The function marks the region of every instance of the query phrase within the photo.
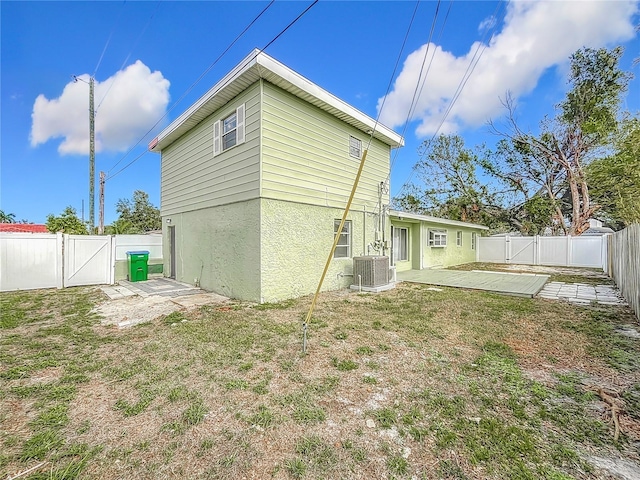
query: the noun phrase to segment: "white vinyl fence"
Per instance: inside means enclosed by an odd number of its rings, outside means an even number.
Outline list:
[[[611,235],[610,243],[611,253],[611,270],[610,274],[623,295],[635,312],[637,317],[640,318],[640,224],[633,224],[623,230]]]
[[[46,288],[54,287],[63,288],[63,234],[0,233],[0,291]]]
[[[522,237],[503,236],[505,237],[480,237],[478,242],[477,261],[481,262],[560,266],[568,266],[600,268],[606,272],[608,268],[607,253],[607,241],[606,236],[570,236],[546,237],[542,236]]]
[[[115,268],[116,260],[127,260],[126,252],[133,250],[149,250],[151,258],[162,258],[162,235],[105,235],[101,236],[50,234],[10,233],[0,233],[0,291],[24,290],[43,288],[60,288],[83,285],[113,284],[115,280]]]

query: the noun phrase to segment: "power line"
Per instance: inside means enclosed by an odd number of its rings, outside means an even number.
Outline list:
[[[96,66],[92,77],[96,78],[95,77],[103,59],[109,45],[114,32],[119,22],[123,12],[123,9],[121,9],[117,19],[115,21],[108,38],[103,49]],[[127,1],[125,0],[122,4],[123,8]]]
[[[272,0],[247,26],[208,67],[184,93],[180,97],[157,121],[114,165],[110,168],[107,174],[119,164],[143,141],[145,137],[151,133],[157,126],[185,97],[202,79],[217,63],[229,50],[248,30],[271,6],[275,0]],[[108,180],[116,175],[143,156],[149,151],[145,151],[122,169],[118,171],[114,174],[107,177]]]
[[[433,55],[425,73],[422,83],[420,82],[428,54],[435,27],[437,20],[440,4],[440,0],[439,0],[435,12],[427,43],[427,48],[425,53],[412,98],[403,127],[401,135],[404,138],[408,124],[417,104],[416,98],[420,97],[423,88],[433,60]],[[390,179],[391,171],[399,153],[399,149],[396,149],[394,156],[390,164],[389,172],[383,184],[387,185]],[[440,32],[439,36],[441,35],[450,11],[453,0],[451,0],[442,26]],[[420,94],[417,95],[418,89],[420,86]],[[385,101],[388,94],[389,88],[385,97]]]
[[[400,49],[391,75],[387,87],[381,106],[376,117],[374,127],[370,135],[368,144],[367,149],[369,148],[372,141],[373,135],[376,129],[390,90],[399,64],[410,32],[419,6],[420,4],[420,0],[418,0],[415,6]]]
[[[478,45],[458,85],[450,101],[436,130],[430,140],[432,141],[437,135],[444,124],[454,105],[458,99],[487,47],[494,35],[497,24],[497,21],[491,29],[487,30],[481,41]],[[407,180],[402,185],[399,192],[401,194],[411,181],[416,171],[416,165],[414,165]],[[502,0],[500,0],[494,12],[494,17],[497,17],[500,8],[502,4]],[[491,38],[488,43],[485,41],[490,30],[492,33]]]
[[[127,156],[160,122],[167,115],[173,110],[176,106],[191,90],[213,67],[222,57],[259,18],[276,0],[272,0],[263,10],[243,31],[207,69],[180,98],[154,125],[127,153],[124,157],[117,162],[110,170],[111,170]],[[277,40],[298,21],[314,6],[318,3],[319,0],[315,0],[262,48],[257,51],[256,53],[247,63],[253,61],[259,54],[265,50]],[[146,154],[149,152],[147,150],[116,172],[108,177],[107,180],[115,177]]]
[[[124,68],[134,50],[137,46],[140,40],[146,31],[158,10],[161,3],[161,1],[158,1],[155,9],[152,13],[146,24],[138,36],[125,59],[122,64],[119,70],[120,72]],[[105,99],[109,93],[115,82],[115,76],[114,76],[107,90],[98,103],[98,106],[96,107],[96,111],[100,108]]]

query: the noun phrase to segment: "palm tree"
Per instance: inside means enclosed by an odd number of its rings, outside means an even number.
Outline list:
[[[15,214],[11,213],[6,213],[2,210],[0,210],[0,223],[15,223]]]

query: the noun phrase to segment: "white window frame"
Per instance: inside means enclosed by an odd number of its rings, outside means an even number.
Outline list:
[[[241,104],[232,112],[214,123],[213,139],[213,154],[215,156],[234,147],[242,144],[245,140],[245,104]],[[231,136],[232,134],[234,138],[234,143],[229,145],[225,146],[224,142],[225,136]],[[227,127],[229,121],[233,121],[236,123],[231,127]],[[226,132],[224,128],[228,128]]]
[[[447,246],[447,229],[429,229],[428,234],[428,246],[436,248],[443,248]]]
[[[477,242],[477,234],[476,232],[472,232],[471,237],[471,250],[476,250]]]
[[[362,141],[354,136],[350,136],[349,139],[349,152],[350,156],[356,158],[361,159],[362,151]]]
[[[340,238],[334,252],[333,258],[337,259],[342,258],[351,258],[352,244],[352,220],[345,220],[342,231],[340,234]],[[341,219],[334,219],[334,238],[338,233],[338,229],[341,223]]]
[[[461,231],[457,231],[456,234],[456,244],[458,247],[462,247],[463,245],[463,232]]]
[[[393,257],[394,263],[401,261],[409,261],[409,229],[405,227],[393,227],[393,236],[392,240],[393,244]]]

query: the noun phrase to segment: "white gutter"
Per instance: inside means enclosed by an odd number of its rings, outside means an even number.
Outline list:
[[[489,227],[477,224],[459,221],[440,218],[426,215],[422,215],[413,213],[394,210],[390,210],[388,214],[392,217],[398,217],[399,220],[404,219],[409,219],[454,226],[458,226],[470,228],[475,228],[483,230],[489,230]]]

